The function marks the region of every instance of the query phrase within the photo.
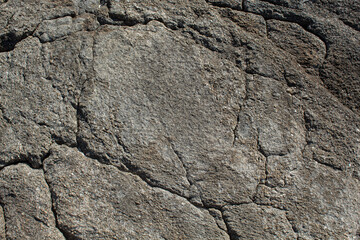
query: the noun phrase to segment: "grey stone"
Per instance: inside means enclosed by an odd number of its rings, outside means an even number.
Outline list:
[[[265,19],[262,16],[246,12],[240,11],[235,11],[231,9],[227,8],[220,8],[218,10],[222,17],[228,18],[232,21],[237,25],[249,32],[254,33],[263,37],[267,35],[267,28]]]
[[[191,185],[195,185],[207,204],[220,205],[227,201],[236,202],[249,201],[248,193],[254,191],[263,165],[261,158],[254,153],[254,158],[241,150],[232,148],[233,135],[232,130],[235,123],[240,100],[244,97],[244,79],[242,73],[225,61],[219,65],[219,58],[208,50],[197,47],[194,43],[172,33],[161,24],[155,22],[148,25],[126,30],[112,30],[98,36],[95,47],[95,72],[100,84],[94,82],[94,89],[90,96],[83,95],[85,100],[81,102],[86,120],[80,122],[79,139],[87,152],[92,153],[118,166],[136,170],[139,174],[143,174],[147,181],[188,197]],[[206,61],[199,62],[195,59],[205,59],[201,56],[207,56]],[[119,49],[109,53],[106,49]],[[135,67],[134,62],[144,67]],[[217,164],[222,159],[224,166]],[[219,194],[223,191],[229,191],[227,194]],[[222,174],[221,180],[216,176]],[[221,86],[217,84],[221,78]],[[229,190],[224,186],[230,186]],[[247,167],[236,167],[242,165]]]
[[[46,155],[54,138],[60,138],[71,143],[75,143],[76,119],[76,111],[69,102],[64,102],[63,96],[59,90],[55,87],[53,82],[46,76],[45,71],[42,65],[42,46],[37,38],[30,37],[16,45],[16,50],[0,54],[0,66],[1,70],[0,77],[0,105],[1,109],[0,136],[0,168],[13,162],[28,161],[35,167],[40,167],[42,160]]]
[[[0,208],[0,237],[1,239],[5,239],[6,238],[5,231],[6,228],[5,223],[6,225],[5,221],[3,209],[2,205]]]
[[[238,206],[230,206],[224,208],[224,216],[228,224],[232,238],[233,239],[296,239],[297,235],[292,228],[286,217],[286,213],[278,209],[273,208],[268,206],[258,206],[252,203],[253,204],[246,204]]]
[[[360,11],[359,3],[355,2],[350,3],[346,1],[330,1],[326,4],[321,4],[320,1],[284,1],[280,2],[274,1],[248,0],[244,0],[245,10],[259,14],[267,18],[282,20],[297,23],[304,27],[307,30],[319,37],[325,44],[327,50],[324,63],[320,69],[320,75],[322,80],[330,91],[335,95],[346,105],[355,111],[359,112],[359,89],[356,87],[359,83],[359,61],[356,60],[359,53],[360,34],[358,27],[355,23]]]
[[[303,29],[301,26],[295,23],[291,23],[274,20],[268,20],[267,25],[268,37],[273,40],[276,45],[290,53],[296,57],[298,62],[302,65],[309,68],[313,68],[318,71],[318,69],[322,64],[325,58],[326,52],[326,47],[323,41],[316,36]]]
[[[149,1],[88,0],[61,1],[35,0],[21,1],[0,1],[0,238],[14,239],[357,239],[360,235],[360,182],[359,54],[358,3],[354,1],[243,0]]]
[[[242,10],[242,0],[207,0],[208,3],[210,3],[215,6],[231,8],[231,9]]]
[[[95,160],[86,157],[75,149],[64,147],[58,147],[53,150],[51,156],[45,160],[45,175],[55,199],[54,205],[59,226],[69,239],[191,239],[229,239],[226,233],[217,226],[215,221],[207,210],[197,208],[185,199],[158,188],[151,187],[137,176],[121,171],[114,166],[104,165]]]
[[[0,171],[0,202],[4,209],[4,213],[6,225],[6,239],[60,239],[65,239],[60,231],[56,227],[55,218],[52,211],[52,202],[48,186],[44,178],[44,174],[42,170],[34,170],[25,164],[19,164],[17,165],[10,166]]]
[[[34,36],[38,37],[42,42],[47,42],[56,40],[56,39],[70,35],[72,33],[80,31],[88,31],[96,29],[98,27],[99,23],[95,20],[93,15],[85,14],[78,17],[73,19],[73,18],[69,16],[52,20],[44,20],[37,28],[34,34]]]

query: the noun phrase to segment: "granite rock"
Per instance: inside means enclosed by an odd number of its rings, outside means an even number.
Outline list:
[[[0,176],[0,194],[1,204],[3,208],[3,214],[5,221],[6,239],[65,239],[61,232],[56,227],[55,217],[52,211],[52,199],[50,195],[49,188],[45,180],[43,170],[39,169],[33,169],[25,164],[21,163],[19,164],[10,166],[1,171]]]
[[[0,239],[359,239],[360,235],[360,92],[360,60],[359,5],[358,1],[230,0],[163,1],[115,0],[31,0],[25,1],[0,1]]]

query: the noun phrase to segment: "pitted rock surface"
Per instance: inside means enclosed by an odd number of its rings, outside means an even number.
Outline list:
[[[42,0],[0,1],[0,239],[360,239],[360,38],[359,25],[360,7],[358,1],[228,0],[163,1],[113,0],[58,1]]]

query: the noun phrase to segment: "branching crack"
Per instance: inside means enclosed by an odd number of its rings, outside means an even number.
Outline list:
[[[139,171],[138,167],[134,166],[129,159],[125,159],[124,164],[125,164],[127,169],[125,169],[115,166],[118,170],[119,171],[121,172],[125,172],[138,177],[147,185],[152,188],[157,188],[166,191],[179,197],[183,199],[195,207],[201,209],[209,211],[209,208],[214,208],[214,207],[209,207],[204,204],[200,205],[193,202],[188,198],[178,193],[171,189],[166,188],[162,186],[160,186],[151,182],[144,172],[140,171]],[[89,156],[83,152],[82,152],[80,148],[77,148],[79,152],[83,153],[86,156],[90,158],[99,162],[99,163],[111,166],[114,166],[113,164],[104,162],[98,159],[101,159],[99,158],[94,158],[93,156]],[[215,207],[218,211],[220,209]],[[68,238],[71,240],[73,239]],[[221,229],[220,226],[219,229]],[[212,216],[210,213],[209,214]]]
[[[74,13],[70,14],[66,14],[58,16],[54,18],[46,19],[44,19],[37,24],[32,30],[23,32],[10,32],[0,35],[0,53],[3,52],[9,52],[15,49],[16,44],[20,42],[30,36],[34,36],[34,34],[40,25],[46,20],[53,20],[64,17],[69,16],[74,17],[77,15]]]

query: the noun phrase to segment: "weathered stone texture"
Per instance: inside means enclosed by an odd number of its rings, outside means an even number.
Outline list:
[[[56,228],[55,219],[52,209],[52,202],[48,186],[45,180],[43,171],[39,169],[34,170],[27,165],[22,163],[4,168],[0,173],[0,202],[3,207],[3,211],[6,227],[6,239],[64,239],[62,233]]]
[[[55,1],[45,0],[7,0],[0,3],[0,239],[360,239],[360,60],[359,5],[358,1],[229,0],[161,1],[117,0]]]
[[[44,166],[45,174],[55,200],[54,205],[55,210],[58,215],[58,224],[68,238],[73,239],[193,239],[228,239],[227,233],[218,228],[214,220],[206,209],[198,209],[185,199],[158,188],[154,188],[148,185],[135,175],[119,171],[116,167],[101,164],[94,160],[86,157],[75,149],[60,147],[53,151],[52,155],[45,160]]]

